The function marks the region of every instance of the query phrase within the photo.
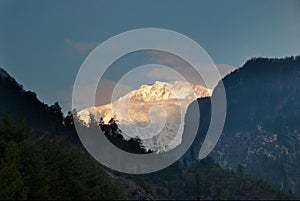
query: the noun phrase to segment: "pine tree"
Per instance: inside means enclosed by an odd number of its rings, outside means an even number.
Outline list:
[[[24,181],[22,175],[20,171],[19,156],[19,150],[18,145],[14,142],[10,142],[7,147],[4,151],[3,157],[0,164],[0,199],[4,200],[9,199],[16,199],[20,200],[27,199],[27,194],[29,190],[29,188],[24,185]]]

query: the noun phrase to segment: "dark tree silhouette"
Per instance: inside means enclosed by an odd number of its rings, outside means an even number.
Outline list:
[[[125,140],[122,134],[122,132],[119,128],[117,123],[119,123],[115,115],[114,117],[113,117],[109,120],[107,124],[105,123],[103,118],[101,117],[99,121],[99,126],[104,133],[104,134],[112,144],[125,151],[132,153],[141,154],[152,153],[152,151],[150,150],[146,150],[142,144],[141,140],[138,136],[134,138],[131,138],[127,140]]]

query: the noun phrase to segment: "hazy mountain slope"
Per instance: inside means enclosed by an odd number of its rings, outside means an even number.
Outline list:
[[[300,194],[300,101],[300,57],[293,57],[282,59],[269,59],[259,58],[250,60],[241,68],[227,76],[223,80],[227,97],[227,116],[222,136],[211,156],[223,167],[234,168],[241,164],[245,169],[246,173],[263,179],[287,191],[292,191]]]

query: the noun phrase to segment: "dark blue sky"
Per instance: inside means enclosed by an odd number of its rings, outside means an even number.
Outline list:
[[[237,67],[242,66],[246,59],[256,56],[281,57],[300,54],[300,1],[175,1],[84,1],[72,1],[56,0],[42,1],[38,0],[30,1],[0,0],[0,65],[10,73],[19,82],[27,89],[37,92],[38,96],[42,101],[51,104],[55,101],[59,101],[64,108],[64,111],[70,109],[71,89],[77,72],[81,64],[90,51],[96,46],[107,39],[117,34],[134,29],[151,27],[169,29],[186,35],[200,44],[210,55],[216,64],[225,64]]]

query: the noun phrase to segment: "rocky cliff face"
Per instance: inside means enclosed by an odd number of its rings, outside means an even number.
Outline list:
[[[282,59],[265,59],[259,58],[248,61],[243,67],[223,79],[227,95],[227,117],[222,135],[216,147],[211,155],[221,166],[234,169],[241,165],[244,169],[244,173],[261,178],[287,191],[291,191],[300,194],[300,104],[300,57]]]

